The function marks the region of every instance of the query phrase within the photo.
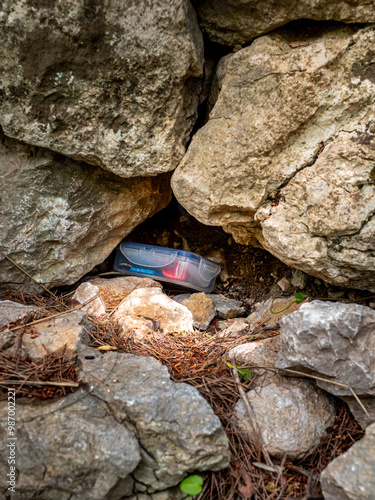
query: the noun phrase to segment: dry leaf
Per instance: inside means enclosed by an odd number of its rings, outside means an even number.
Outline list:
[[[102,351],[110,351],[117,350],[117,347],[112,346],[108,345],[104,345],[99,347],[98,347],[95,349]]]
[[[250,500],[255,492],[254,486],[253,486],[250,475],[247,473],[245,469],[241,469],[240,471],[241,477],[243,484],[239,485],[238,488],[243,500]]]

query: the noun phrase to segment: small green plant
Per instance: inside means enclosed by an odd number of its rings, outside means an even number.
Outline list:
[[[204,481],[202,477],[198,475],[191,475],[184,479],[180,484],[180,490],[185,493],[192,496],[198,495],[202,490],[203,483]]]
[[[272,301],[270,309],[271,314],[277,314],[282,312],[286,310],[294,304],[299,304],[303,302],[309,296],[304,292],[298,292],[293,296],[295,297],[293,301],[288,304],[287,306],[282,309],[278,311],[273,311],[273,306],[275,299],[275,297]]]
[[[241,368],[241,366],[236,364],[236,369],[238,374],[241,379],[242,377],[244,381],[251,381],[252,378],[252,374],[250,370]],[[231,363],[227,362],[227,366],[230,368],[232,368],[232,367]]]

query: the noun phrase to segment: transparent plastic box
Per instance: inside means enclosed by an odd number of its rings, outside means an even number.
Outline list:
[[[221,268],[219,264],[193,253],[180,250],[123,241],[118,248],[114,265],[114,269],[123,274],[135,276],[148,277],[158,281],[167,282],[176,285],[177,287],[196,291],[211,292],[214,286],[216,277],[220,272]]]

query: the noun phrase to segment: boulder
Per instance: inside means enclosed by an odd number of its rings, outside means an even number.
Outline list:
[[[170,192],[168,176],[145,178],[122,179],[97,167],[73,164],[70,160],[47,150],[30,147],[1,135],[0,148],[0,191],[7,194],[0,198],[1,219],[0,224],[0,239],[2,243],[2,250],[37,280],[49,287],[74,283],[96,265],[102,263],[122,238],[136,226],[168,203],[170,199]],[[1,255],[0,260],[1,282],[25,283],[25,288],[32,289],[36,286],[32,281]]]
[[[286,454],[289,459],[301,458],[318,445],[320,440],[325,434],[327,428],[334,423],[334,407],[324,392],[316,388],[314,384],[308,381],[300,379],[290,379],[276,376],[271,379],[267,377],[267,382],[261,389],[257,388],[249,391],[247,397],[255,415],[257,424],[259,428],[264,446],[271,456],[282,459]],[[241,399],[235,406],[234,419],[239,430],[247,434],[251,440],[256,440],[256,435],[243,402]]]
[[[27,499],[64,500],[101,500],[105,498],[118,499],[110,495],[112,489],[121,482],[124,496],[132,493],[133,481],[131,474],[140,462],[140,447],[134,433],[114,418],[105,402],[81,389],[79,391],[56,401],[36,405],[17,402],[16,455],[16,466],[17,470],[16,489],[17,498]],[[7,461],[10,449],[6,446],[11,443],[4,426],[0,426],[0,464],[3,471],[9,472],[10,466]],[[5,473],[0,476],[0,498],[9,498],[7,479]],[[0,404],[1,421],[7,418],[8,404],[3,400]]]
[[[233,46],[246,43],[259,36],[295,20],[302,19],[310,19],[318,21],[325,21],[329,20],[342,21],[346,23],[364,23],[375,22],[375,8],[373,3],[363,0],[348,1],[344,0],[335,0],[328,2],[324,0],[303,0],[296,3],[292,3],[285,0],[279,1],[269,0],[258,2],[251,0],[192,0],[198,16],[199,24],[204,34],[212,41],[225,45]]]
[[[188,298],[179,303],[189,309],[193,316],[194,327],[200,330],[206,330],[215,316],[216,310],[213,301],[204,293],[195,293]]]
[[[16,352],[23,357],[27,356],[31,360],[37,362],[42,361],[44,357],[50,354],[61,354],[65,352],[69,355],[75,355],[82,342],[88,344],[89,340],[88,332],[90,329],[91,324],[88,320],[85,313],[81,311],[73,311],[54,318],[48,319],[26,329],[23,333],[21,338],[21,342],[18,346],[19,332],[7,329],[0,333],[0,349],[10,356],[14,356]]]
[[[242,306],[242,302],[238,300],[228,298],[222,295],[210,294],[206,295],[211,299],[216,309],[216,313],[219,318],[226,319],[231,319],[236,317],[245,314],[245,310]]]
[[[130,293],[136,289],[141,288],[162,288],[161,284],[151,279],[132,276],[108,279],[96,278],[79,285],[72,298],[82,304],[87,303],[80,309],[93,316],[99,317],[107,312],[109,312],[119,305],[121,301]]]
[[[153,358],[110,352],[103,354],[93,349],[89,348],[79,353],[79,377],[86,388],[95,396],[106,403],[117,422],[128,422],[133,425],[140,442],[142,459],[139,465],[133,473],[135,480],[142,485],[145,494],[170,488],[180,483],[185,476],[193,471],[219,470],[228,466],[230,453],[227,438],[218,418],[214,414],[210,406],[191,385],[171,382],[167,368]]]
[[[331,462],[321,474],[321,484],[324,497],[325,500],[373,500],[375,497],[375,456],[374,452],[375,446],[375,424],[367,428],[365,436],[359,441],[353,444],[349,450],[339,456]]]
[[[136,338],[141,339],[146,333],[157,332],[165,334],[172,333],[189,332],[193,331],[193,317],[189,309],[171,299],[159,288],[151,287],[153,288],[140,288],[136,289],[126,296],[117,309],[113,316],[119,323],[125,335],[134,333]]]
[[[5,0],[0,11],[1,48],[0,123],[8,136],[55,151],[71,158],[102,167],[122,177],[150,176],[173,170],[183,156],[197,113],[203,65],[203,43],[194,12],[188,0],[162,0],[152,4],[146,0],[130,3],[119,0],[87,2],[83,0],[65,3],[43,2],[24,2],[20,0]]]
[[[285,263],[333,284],[375,291],[375,260],[373,252],[375,233],[375,191],[374,172],[375,150],[375,122],[373,116],[375,97],[375,80],[372,69],[375,28],[369,27],[356,32],[351,28],[327,28],[323,25],[320,32],[302,37],[283,32],[257,38],[250,46],[222,58],[217,68],[213,94],[218,97],[207,122],[194,136],[187,153],[171,178],[173,190],[180,203],[203,224],[220,225],[240,243],[261,245]]]
[[[313,374],[351,387],[358,396],[375,396],[375,311],[367,307],[356,304],[332,303],[317,300],[310,303],[303,304],[298,311],[286,316],[280,321],[281,327],[280,335],[281,346],[276,367],[294,369]],[[352,396],[352,392],[348,388],[317,380],[318,385],[328,392],[338,396]]]

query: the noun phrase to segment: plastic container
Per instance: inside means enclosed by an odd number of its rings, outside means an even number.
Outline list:
[[[123,241],[118,248],[114,265],[114,269],[123,274],[135,276],[148,277],[156,280],[173,284],[179,288],[183,288],[196,291],[211,292],[214,286],[216,277],[220,272],[221,268],[219,264],[193,253],[180,250]]]

